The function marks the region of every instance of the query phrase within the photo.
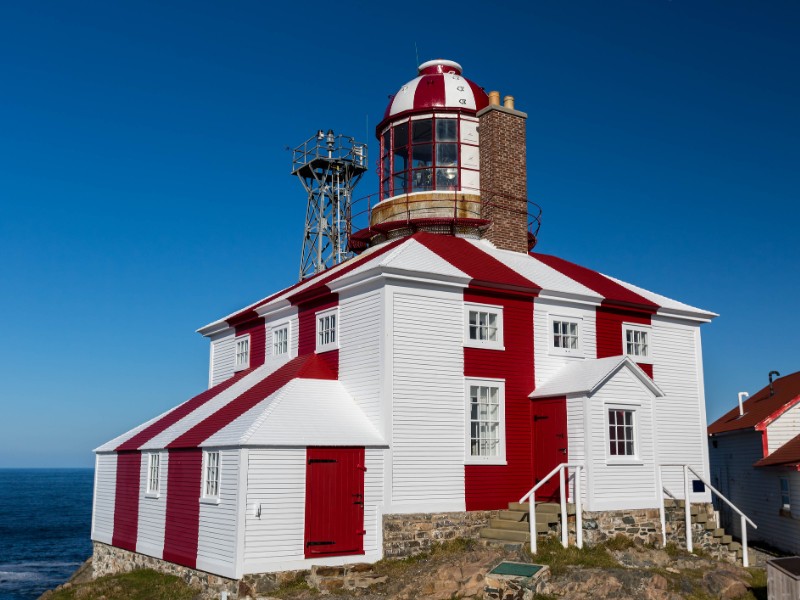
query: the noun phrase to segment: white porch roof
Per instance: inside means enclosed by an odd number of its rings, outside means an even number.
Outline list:
[[[666,395],[641,368],[627,356],[623,357],[616,356],[604,358],[579,360],[562,368],[530,394],[529,398],[539,398],[570,395],[592,395],[618,372],[627,367],[657,398]]]

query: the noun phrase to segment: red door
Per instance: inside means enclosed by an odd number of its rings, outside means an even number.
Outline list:
[[[568,461],[567,433],[566,420],[566,398],[553,398],[555,399],[539,400],[533,402],[532,410],[533,458],[535,483],[542,479],[559,464]],[[536,501],[559,501],[559,478],[556,474],[543,486],[537,490]]]
[[[364,448],[307,448],[305,531],[305,554],[307,558],[317,556],[363,554],[364,518]]]

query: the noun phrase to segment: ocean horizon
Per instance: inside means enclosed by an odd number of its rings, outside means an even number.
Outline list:
[[[90,537],[94,468],[0,468],[0,489],[4,490],[5,500],[0,506],[0,598],[7,600],[34,600],[44,592],[64,582],[92,554]]]

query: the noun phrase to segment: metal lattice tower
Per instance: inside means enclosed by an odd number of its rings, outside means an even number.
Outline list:
[[[337,136],[331,129],[326,133],[320,131],[293,150],[292,174],[299,178],[308,195],[306,217],[299,275],[301,280],[341,262],[353,255],[348,249],[348,238],[350,234],[352,190],[367,170],[367,146],[341,134]]]

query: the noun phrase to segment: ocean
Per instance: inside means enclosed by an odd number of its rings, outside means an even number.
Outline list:
[[[90,469],[0,469],[0,489],[4,498],[0,502],[0,600],[33,600],[45,591],[65,581],[91,553],[90,530],[94,471]]]

